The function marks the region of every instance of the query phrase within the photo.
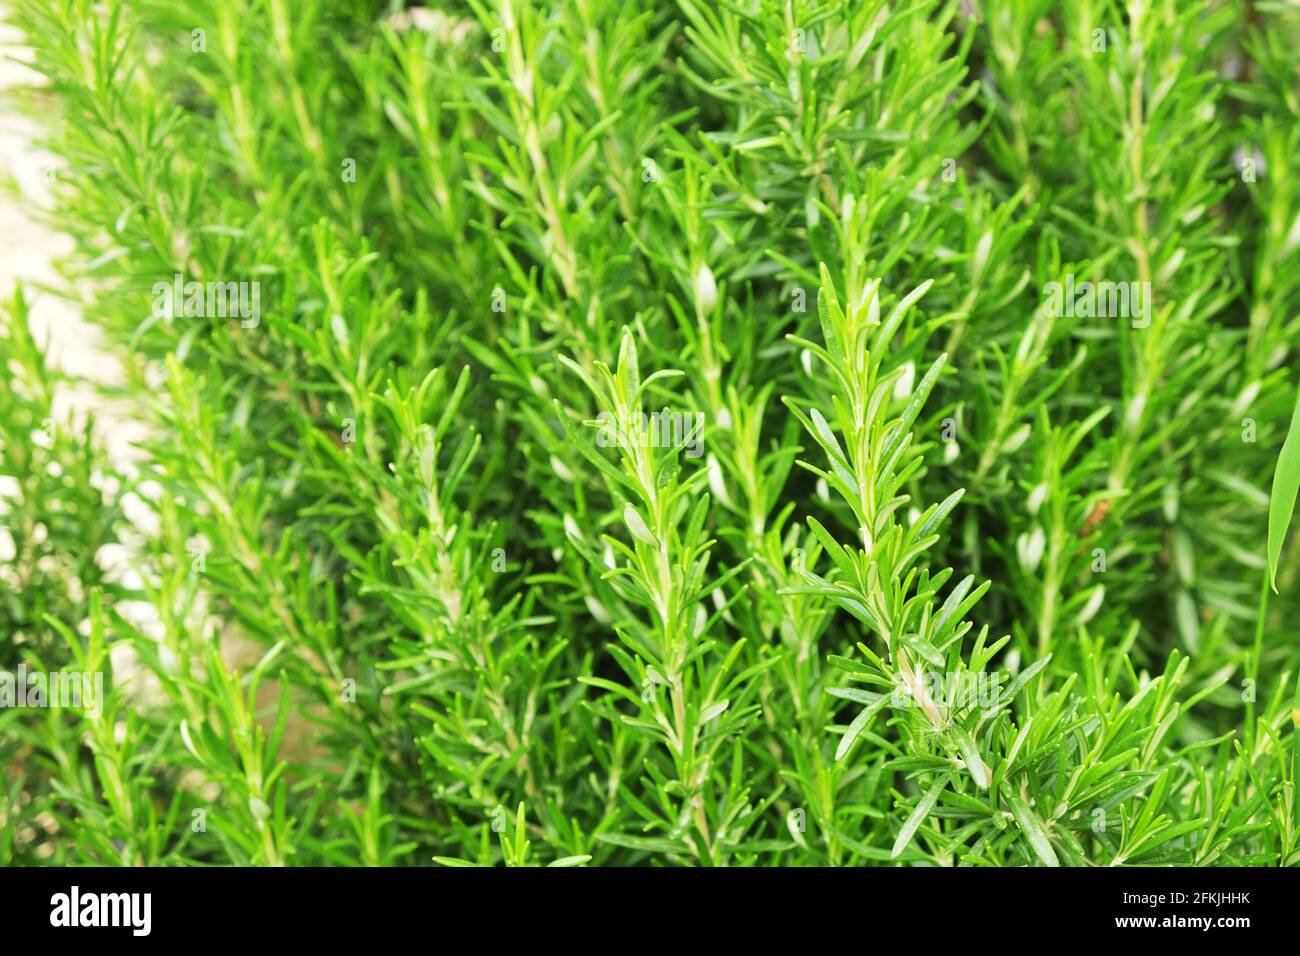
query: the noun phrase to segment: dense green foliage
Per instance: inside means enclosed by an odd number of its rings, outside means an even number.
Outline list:
[[[139,473],[115,475],[82,426],[50,419],[55,378],[29,336],[21,298],[0,319],[0,520],[14,543],[0,565],[0,665],[107,672],[103,709],[0,709],[0,859],[22,863],[247,864],[1051,865],[1300,863],[1295,549],[1282,550],[1275,595],[1267,586],[1268,489],[1293,410],[1300,311],[1300,8],[1225,0],[845,0],[627,3],[472,0],[429,10],[370,0],[19,0],[17,16],[50,83],[30,94],[60,161],[54,222],[77,241],[66,285],[126,362],[129,391],[152,430]],[[184,283],[257,283],[260,312],[209,309],[166,291]],[[127,535],[136,575],[104,577],[95,554]],[[1125,298],[1075,304],[1087,282],[1122,285]],[[121,497],[149,516],[132,531]]]

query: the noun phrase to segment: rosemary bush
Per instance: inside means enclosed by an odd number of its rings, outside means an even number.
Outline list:
[[[1206,0],[662,2],[481,0],[407,9],[394,0],[18,0],[16,14],[48,83],[28,92],[59,160],[52,220],[76,242],[64,285],[121,356],[138,414],[151,428],[138,475],[114,474],[87,425],[52,419],[57,377],[28,331],[21,293],[2,314],[0,387],[0,666],[106,674],[99,706],[0,709],[0,859],[22,863],[332,865],[1294,865],[1300,861],[1295,554],[1281,545],[1300,477],[1300,436],[1278,462],[1293,410],[1300,321],[1300,9],[1289,3]],[[107,575],[96,555],[133,534],[132,575]],[[124,495],[148,513],[140,535],[123,516]]]

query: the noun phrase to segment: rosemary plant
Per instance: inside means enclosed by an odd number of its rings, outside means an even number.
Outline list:
[[[130,474],[111,465],[90,424],[57,416],[63,380],[29,330],[23,291],[0,314],[0,693],[0,862],[135,865],[1296,865],[1300,859],[1296,550],[1285,541],[1300,481],[1295,362],[1300,325],[1300,193],[1289,173],[1300,157],[1300,15],[1293,4],[1189,0],[853,0],[625,3],[476,0],[419,7],[394,0],[16,0],[41,81],[23,93],[56,158],[50,221],[75,242],[48,294],[73,298],[124,364],[121,392],[149,431]],[[95,698],[35,700],[12,676],[103,678]]]

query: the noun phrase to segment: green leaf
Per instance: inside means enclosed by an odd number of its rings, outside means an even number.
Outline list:
[[[1035,854],[1045,865],[1058,868],[1059,862],[1042,823],[1036,813],[1017,795],[1008,790],[1003,795],[1019,827],[1024,834]]]
[[[1276,576],[1284,541],[1291,522],[1300,486],[1300,390],[1297,390],[1297,397],[1288,432],[1278,459],[1270,495],[1267,540],[1267,557],[1269,578],[1272,589],[1276,593]]]
[[[853,744],[866,727],[870,720],[884,708],[890,699],[890,695],[881,695],[879,699],[863,708],[851,723],[840,741],[835,754],[835,761],[842,760]]]
[[[901,854],[911,841],[916,831],[920,826],[935,804],[939,796],[947,786],[950,779],[950,775],[944,775],[924,794],[904,823],[894,843],[890,853],[891,859],[895,859]]]
[[[632,503],[625,504],[623,515],[625,523],[634,537],[643,543],[656,548],[658,543],[654,535]]]
[[[974,740],[967,731],[960,727],[955,727],[952,732],[957,747],[966,766],[967,771],[980,789],[987,789],[990,781],[988,767],[978,750]]]

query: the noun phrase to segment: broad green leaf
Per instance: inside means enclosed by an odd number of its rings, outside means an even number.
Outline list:
[[[896,859],[908,845],[919,827],[933,807],[939,796],[949,783],[950,776],[945,774],[924,794],[904,823],[894,843],[890,853],[891,859]]]
[[[1291,522],[1300,485],[1300,390],[1298,390],[1296,403],[1288,432],[1278,459],[1270,495],[1267,542],[1268,573],[1271,587],[1276,592],[1276,578],[1282,547]]]
[[[879,699],[865,707],[850,724],[847,731],[838,745],[835,756],[836,761],[841,760],[845,755],[873,717],[883,709],[890,699],[890,695],[882,695]]]
[[[1024,834],[1035,854],[1046,866],[1059,867],[1059,862],[1042,823],[1036,813],[1017,794],[1006,791],[1004,797],[1019,827]]]
[[[968,732],[958,726],[952,733],[967,770],[976,784],[980,789],[987,789],[989,785],[989,769],[979,752],[975,742]]]

